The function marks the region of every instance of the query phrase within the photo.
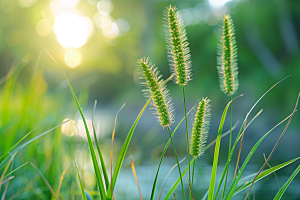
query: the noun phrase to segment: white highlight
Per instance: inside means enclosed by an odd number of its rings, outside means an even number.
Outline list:
[[[91,34],[93,29],[93,24],[91,20],[87,17],[81,17],[74,13],[61,13],[56,17],[54,25],[54,30],[57,36],[57,39],[59,43],[63,46],[67,48],[76,48],[80,47],[84,45]]]

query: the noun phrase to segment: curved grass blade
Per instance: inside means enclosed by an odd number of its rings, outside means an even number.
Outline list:
[[[7,165],[6,166],[6,167],[3,172],[0,179],[0,192],[1,190],[2,182],[4,179],[5,174],[12,161],[13,161],[14,157],[16,154],[12,155],[12,156]]]
[[[165,147],[161,156],[161,157],[158,168],[156,174],[153,185],[150,199],[153,200],[156,187],[157,181],[158,176],[161,164],[164,157],[166,151],[171,141],[171,138],[170,138],[165,146]],[[180,122],[179,122],[177,126],[174,130],[171,136],[172,137],[173,137],[178,128],[183,121],[184,121],[185,117],[184,116]],[[187,113],[188,116],[189,114],[194,108],[194,107]]]
[[[140,196],[140,200],[143,200],[142,194],[139,183],[136,172],[134,164],[133,156],[132,155],[130,156],[131,160],[131,166],[133,174],[137,184]]]
[[[87,144],[85,144],[82,148],[77,154],[76,157],[74,154],[74,159],[67,167],[62,173],[62,175],[61,175],[57,191],[57,197],[59,197],[59,195],[62,183],[65,175],[67,171],[70,167],[71,165],[80,153],[86,148]]]
[[[52,188],[49,183],[44,176],[36,166],[32,163],[30,163],[37,171],[43,179],[45,183],[56,200],[59,200]]]
[[[0,160],[13,149],[20,143],[31,133],[36,129],[34,129],[28,133],[22,138],[13,146],[0,157]]]
[[[293,180],[300,170],[300,164],[289,178],[287,182],[283,185],[277,193],[273,200],[280,200],[284,193],[287,188],[291,182]]]
[[[166,181],[171,173],[178,165],[177,162],[169,171],[165,178],[165,179],[161,187],[159,195],[158,200],[160,200],[162,194],[163,188],[166,182]],[[179,163],[180,165],[186,158],[186,157],[182,159]]]
[[[288,119],[292,116],[292,114],[290,115],[275,126],[263,136],[261,138],[253,147],[249,153],[240,169],[238,174],[236,178],[233,183],[232,183],[230,188],[225,198],[226,199],[231,199],[234,193],[234,191],[239,180],[241,176],[243,171],[251,158],[254,153],[260,144],[268,134],[278,126]]]
[[[164,200],[168,200],[173,193],[173,192],[176,188],[180,182],[181,181],[180,178],[180,176],[173,184],[169,190],[169,191],[164,199]],[[188,170],[188,166],[182,173],[182,176],[184,176]],[[190,165],[192,165],[194,163],[196,158],[195,157],[191,160]]]
[[[5,179],[13,173],[23,167],[29,163],[30,162],[27,162],[17,168],[13,170],[4,177],[4,179]]]
[[[109,188],[110,183],[109,182],[107,171],[105,165],[104,159],[99,145],[96,133],[96,131],[94,123],[94,119],[95,111],[97,103],[97,101],[95,101],[92,117],[93,132],[95,140],[96,146],[100,160],[101,164],[102,172],[104,177],[105,183],[106,188]]]
[[[66,120],[66,121],[46,131],[42,133],[28,141],[16,148],[12,153],[13,154],[17,153],[19,151],[26,146],[37,139],[54,130],[59,127],[65,123],[66,123],[70,120]],[[7,157],[1,162],[0,166],[0,170],[2,169],[9,160],[11,156],[11,155]]]
[[[106,200],[106,198],[105,189],[103,184],[101,175],[98,163],[93,145],[93,144],[88,128],[87,123],[86,121],[80,105],[76,95],[70,82],[65,73],[61,67],[47,50],[45,49],[46,51],[49,55],[59,67],[64,77],[68,84],[70,90],[72,94],[74,101],[75,101],[84,123],[85,128],[89,146],[93,163],[94,170],[96,175],[96,179],[98,184],[99,189],[101,198],[102,200]]]
[[[286,132],[288,127],[289,127],[291,121],[297,109],[298,104],[300,95],[300,92],[299,92],[295,106],[292,114],[286,126],[285,127],[284,131],[282,132],[279,138],[273,148],[267,159],[263,165],[260,169],[256,176],[255,176],[251,185],[249,191],[251,191],[251,189],[254,183],[253,183],[254,181],[264,168],[267,164],[271,158],[274,152],[278,146],[281,140]],[[248,192],[245,199],[248,197],[249,193],[250,192]]]
[[[175,190],[178,185],[180,181],[180,177],[178,178],[177,179],[175,183],[174,181],[174,184],[172,186],[164,199],[165,200],[167,200],[171,196],[173,191]],[[205,147],[205,151],[215,144],[216,140],[215,140],[210,143],[210,144]],[[226,131],[223,135],[222,133],[221,139],[222,138],[229,134],[230,132],[230,130]],[[187,173],[188,167],[188,165],[184,171],[183,171],[182,175],[185,175],[186,171]],[[210,190],[207,190],[207,192],[203,198],[204,198],[203,200],[207,198],[208,192]],[[190,166],[191,165],[195,162],[195,158],[190,162]],[[236,126],[236,124],[233,128],[232,126],[232,129],[233,131]],[[183,118],[181,122],[184,120]]]
[[[75,162],[75,167],[76,169],[79,182],[81,191],[81,193],[83,200],[87,200],[85,192],[83,186],[79,172],[77,166]]]
[[[119,156],[117,161],[113,175],[113,176],[110,187],[109,188],[107,191],[107,199],[112,199],[112,195],[115,184],[119,173],[125,156],[127,150],[132,137],[133,133],[138,122],[152,98],[152,96],[146,103],[140,112],[133,124],[125,140],[123,145]]]
[[[213,166],[211,176],[210,186],[209,187],[208,200],[212,200],[213,198],[215,182],[217,169],[218,158],[219,154],[220,144],[223,127],[225,120],[228,108],[232,101],[232,99],[227,105],[224,110],[222,115],[221,120],[219,127],[217,138],[216,142],[214,155]]]
[[[262,98],[277,85],[287,78],[291,76],[292,75],[288,75],[276,83],[267,90],[255,103],[251,108],[247,114],[241,127],[234,144],[232,148],[224,169],[221,179],[219,183],[218,190],[217,188],[216,194],[214,199],[216,199],[219,191],[222,184],[227,170],[228,170],[229,164],[236,146],[238,142],[242,135],[241,134],[241,133],[243,129],[244,124],[245,126],[245,122],[248,118],[248,117],[252,111]],[[246,126],[246,130],[248,126],[250,123]]]
[[[111,182],[112,180],[113,174],[113,170],[112,168],[113,168],[112,164],[113,166],[113,149],[114,139],[116,127],[117,121],[117,117],[119,112],[124,108],[125,104],[125,102],[117,112],[115,117],[114,126],[112,134],[111,147],[110,155],[111,161]]]
[[[265,177],[269,175],[286,166],[294,162],[300,158],[300,157],[293,159],[284,163],[280,164],[269,169],[264,171],[256,178],[255,182],[256,182]],[[237,194],[245,189],[251,185],[252,181],[251,179],[250,181],[246,181],[246,183],[238,187],[235,191],[233,195],[233,196]],[[255,173],[249,176],[248,177],[253,177],[258,173]],[[246,180],[247,178],[247,177],[245,178]]]

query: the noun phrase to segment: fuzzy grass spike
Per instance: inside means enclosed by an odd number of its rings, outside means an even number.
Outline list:
[[[149,98],[152,97],[152,103],[154,107],[155,112],[162,127],[170,126],[173,122],[173,109],[169,95],[168,91],[161,78],[161,75],[159,75],[159,71],[157,69],[151,62],[149,58],[148,59],[143,58],[138,61],[139,70],[138,75],[139,73],[139,79],[141,80],[141,84],[145,86],[147,88],[143,90],[145,96]]]
[[[237,49],[236,45],[234,25],[232,20],[230,16],[229,15],[225,15],[223,21],[222,31],[222,35],[218,49],[218,59],[217,57],[218,65],[218,70],[221,90],[226,94],[230,96],[234,94],[238,88],[239,85],[238,80],[237,54]]]
[[[210,103],[209,105],[210,100],[206,98],[202,98],[202,99],[199,103],[196,114],[195,115],[195,120],[193,126],[191,138],[190,153],[192,156],[196,157],[201,156],[204,152],[208,134],[210,121],[211,114],[210,113]]]
[[[190,53],[189,55],[190,50],[188,46],[189,44],[187,41],[186,31],[183,22],[179,13],[176,8],[171,6],[167,8],[165,20],[166,34],[166,42],[168,54],[169,61],[171,68],[171,72],[176,75],[176,83],[183,86],[187,84],[190,79],[191,81],[191,64]]]

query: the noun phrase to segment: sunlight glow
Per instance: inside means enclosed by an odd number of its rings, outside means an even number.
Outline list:
[[[64,58],[65,62],[70,68],[74,68],[81,64],[82,58],[82,57],[81,53],[74,49],[70,49],[72,50],[68,50],[65,54]]]
[[[61,13],[56,17],[54,25],[54,30],[57,36],[57,39],[59,43],[63,46],[67,48],[76,48],[80,47],[84,45],[91,34],[93,29],[93,24],[91,20],[87,17],[81,17],[74,13]]]
[[[228,2],[233,1],[231,0],[209,0],[210,7],[211,6],[215,8],[218,8],[222,7]]]

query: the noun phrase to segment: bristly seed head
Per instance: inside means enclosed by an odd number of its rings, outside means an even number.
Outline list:
[[[187,41],[186,31],[183,22],[179,13],[176,8],[171,6],[167,8],[165,16],[166,38],[166,42],[168,54],[169,61],[172,73],[176,74],[176,83],[180,85],[186,85],[191,78],[191,67],[190,50],[188,46],[189,44]]]
[[[239,85],[238,80],[237,54],[237,49],[236,45],[234,25],[232,20],[230,16],[229,15],[225,15],[223,20],[222,29],[222,36],[220,41],[220,45],[218,47],[218,55],[217,59],[218,65],[218,70],[221,90],[226,94],[230,95],[229,96],[234,94],[238,88]]]
[[[211,113],[210,115],[210,106],[209,104],[210,100],[206,98],[202,98],[202,99],[199,103],[195,116],[195,120],[193,126],[191,137],[190,152],[191,155],[195,157],[201,156],[204,152],[205,147],[207,139],[209,129]]]
[[[157,69],[151,62],[149,59],[141,58],[143,59],[138,60],[138,65],[139,69],[138,73],[139,75],[139,79],[142,80],[141,83],[143,85],[147,88],[143,90],[145,96],[149,99],[152,95],[152,103],[154,107],[155,112],[158,116],[158,120],[163,127],[168,126],[170,126],[173,122],[173,109],[169,95],[165,85],[161,79],[161,75],[159,75],[159,71]]]

